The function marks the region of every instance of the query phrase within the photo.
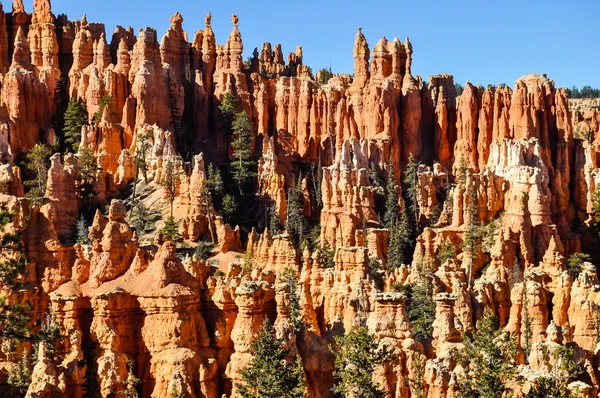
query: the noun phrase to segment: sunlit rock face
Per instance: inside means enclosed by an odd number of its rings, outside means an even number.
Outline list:
[[[187,397],[237,396],[242,371],[252,360],[251,345],[265,319],[271,320],[286,349],[301,356],[308,397],[332,397],[334,354],[328,349],[333,339],[361,323],[392,351],[393,361],[375,370],[373,378],[392,398],[412,396],[408,379],[422,378],[427,397],[453,397],[460,368],[453,355],[489,308],[521,347],[518,360],[525,383],[514,391],[522,395],[555,365],[543,353],[569,343],[583,371],[572,384],[589,397],[598,393],[597,325],[600,287],[595,266],[600,259],[593,217],[595,188],[600,181],[599,100],[571,100],[544,75],[527,75],[509,86],[483,88],[467,83],[458,97],[452,75],[442,74],[425,79],[411,74],[413,47],[409,40],[382,38],[371,48],[360,28],[354,38],[354,74],[315,80],[299,46],[286,57],[281,44],[253,43],[253,56],[244,62],[242,32],[252,24],[233,15],[231,35],[219,41],[212,30],[210,13],[192,36],[185,33],[183,16],[177,11],[162,39],[150,26],[137,32],[117,26],[110,38],[103,24],[53,15],[49,0],[36,0],[30,13],[21,0],[0,7],[0,203],[15,216],[5,231],[21,232],[28,261],[24,278],[30,285],[8,297],[11,303],[30,301],[35,318],[44,319],[50,308],[62,335],[54,349],[39,345],[27,397],[82,397],[89,376],[96,379],[100,395],[123,394],[133,376],[140,379],[139,396],[165,397],[178,392]],[[214,169],[230,170],[236,148],[226,119],[219,108],[231,94],[237,99],[236,112],[246,112],[252,122],[250,151],[257,164],[253,195],[263,206],[257,211],[250,200],[238,204],[256,220],[253,225],[234,225],[214,187]],[[391,264],[391,232],[384,224],[386,202],[395,203],[421,225],[412,235],[406,264]],[[419,342],[410,314],[410,298],[402,286],[418,284],[424,268],[432,288],[427,301],[432,304],[431,338]],[[24,197],[33,176],[20,161],[38,142],[52,148],[41,202],[34,205]],[[80,101],[89,115],[74,154],[63,154],[60,118],[70,100]],[[0,349],[0,389],[6,386],[9,371],[27,343],[15,350]],[[295,291],[305,328],[293,332],[289,276],[293,273],[297,278]],[[142,221],[161,219],[152,232],[142,231],[131,207],[136,200],[151,210]],[[158,232],[172,211],[181,238],[174,243]],[[309,223],[300,240],[286,224],[294,211]],[[567,259],[576,251],[592,255],[568,273]],[[475,225],[483,236],[472,253],[464,243]],[[178,181],[171,197],[163,181],[173,172]],[[193,254],[199,241],[211,242],[211,253]],[[93,195],[80,194],[90,177]],[[292,188],[301,199],[300,209],[290,197]],[[82,214],[90,225],[76,228]],[[452,256],[442,254],[451,245]]]

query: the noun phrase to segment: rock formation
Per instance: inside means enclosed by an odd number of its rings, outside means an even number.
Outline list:
[[[211,26],[211,13],[190,41],[178,12],[160,42],[156,30],[117,27],[109,39],[103,25],[52,14],[49,0],[36,0],[31,13],[17,0],[10,11],[0,8],[0,204],[16,216],[4,229],[21,232],[28,262],[23,277],[28,286],[8,296],[11,303],[29,301],[35,318],[44,319],[50,307],[61,336],[52,353],[41,343],[26,396],[81,397],[88,378],[93,377],[102,396],[125,391],[132,379],[140,379],[139,396],[161,398],[178,392],[187,397],[236,396],[241,371],[251,359],[250,345],[263,321],[270,318],[288,350],[302,358],[308,397],[332,397],[334,358],[327,345],[360,321],[393,352],[393,360],[372,376],[393,398],[412,395],[405,378],[416,378],[415,364],[423,362],[423,387],[429,398],[453,396],[459,367],[453,356],[486,310],[491,310],[519,344],[519,368],[525,382],[518,394],[552,369],[543,352],[566,344],[574,349],[584,372],[572,383],[591,396],[598,393],[599,252],[594,216],[594,193],[599,183],[600,117],[597,100],[572,100],[546,76],[526,75],[513,85],[483,88],[469,83],[458,97],[452,75],[412,76],[413,47],[409,40],[383,38],[371,49],[360,27],[354,39],[354,75],[335,75],[325,83],[314,80],[298,46],[286,59],[282,45],[261,44],[244,63],[241,23],[236,15],[231,16],[233,28],[225,43],[219,45]],[[230,172],[236,144],[220,107],[228,93],[237,99],[236,112],[246,112],[251,121],[252,192],[238,193]],[[398,291],[415,284],[424,267],[428,267],[435,313],[430,340],[418,341],[408,313],[410,298]],[[385,228],[385,186],[391,177],[398,183],[397,196],[389,199],[410,215],[405,227],[413,234],[403,265],[389,262],[391,231]],[[62,154],[64,139],[59,118],[71,99],[83,102],[90,118],[81,130],[79,149],[89,149],[95,160],[84,165],[80,155]],[[34,206],[25,196],[31,175],[19,161],[39,142],[60,150],[50,158],[44,199]],[[21,343],[13,353],[5,343],[0,350],[0,394],[6,386],[9,370],[29,343]],[[290,331],[290,288],[282,276],[297,276],[297,293],[304,329]],[[180,240],[157,232],[171,214],[179,227]],[[568,258],[576,252],[589,253],[576,270],[568,269]],[[224,190],[239,200],[237,214],[227,211]],[[299,214],[311,228],[295,231],[289,219]],[[410,158],[415,160],[415,185],[405,182]],[[93,179],[93,195],[81,196],[86,179]],[[465,243],[476,228],[479,241],[470,251]],[[171,194],[167,164],[174,169]],[[89,227],[76,222],[81,217],[91,222]],[[451,245],[453,256],[441,255]],[[214,170],[223,172],[220,185]]]

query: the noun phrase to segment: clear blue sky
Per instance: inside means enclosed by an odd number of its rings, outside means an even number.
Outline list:
[[[244,44],[245,58],[264,42],[281,43],[285,56],[299,45],[303,45],[304,63],[317,69],[331,65],[334,72],[352,73],[353,65],[352,49],[357,27],[361,25],[371,49],[383,35],[389,39],[409,37],[413,45],[413,75],[421,74],[426,79],[431,74],[450,73],[463,85],[467,80],[481,85],[504,83],[511,85],[521,76],[531,73],[546,73],[558,86],[589,85],[600,89],[600,30],[599,26],[600,0],[471,0],[351,1],[329,0],[267,0],[251,1],[229,0],[160,0],[52,0],[53,13],[65,13],[72,19],[80,19],[85,12],[90,22],[104,22],[109,36],[117,24],[134,27],[136,34],[140,27],[149,26],[156,28],[160,37],[169,26],[169,17],[179,10],[184,18],[184,28],[191,40],[195,31],[204,26],[204,15],[210,11],[213,17],[212,24],[218,43],[223,44],[231,30],[230,14],[235,13],[240,17],[240,29]],[[25,0],[26,9],[31,11],[33,0]]]

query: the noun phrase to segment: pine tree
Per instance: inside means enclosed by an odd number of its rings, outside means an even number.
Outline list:
[[[420,217],[419,215],[420,211],[418,201],[419,182],[418,177],[418,169],[419,163],[415,161],[412,152],[409,156],[407,165],[404,172],[404,183],[406,187],[406,197],[408,204],[408,208],[410,216],[410,220],[416,231],[420,231]]]
[[[456,258],[456,252],[455,247],[447,238],[442,241],[437,253],[439,261],[443,265],[449,260]]]
[[[64,104],[66,93],[66,82],[61,73],[56,82],[54,90],[54,112],[51,119],[53,128],[55,133],[55,141],[53,145],[54,152],[61,152],[61,148],[65,138],[61,135],[64,133],[64,116],[66,108]]]
[[[249,116],[246,112],[242,112],[236,114],[232,124],[232,143],[234,147],[233,153],[234,159],[230,166],[232,171],[232,178],[237,183],[240,195],[243,196],[244,192],[244,187],[252,178],[256,177],[256,173],[253,169],[255,162],[251,158],[252,124]]]
[[[412,232],[409,224],[406,205],[401,208],[398,202],[398,186],[396,185],[393,173],[393,167],[391,163],[388,164],[388,179],[386,187],[386,194],[384,220],[384,226],[388,229],[389,235],[388,255],[386,267],[390,270],[397,268],[402,264],[408,262],[409,258],[410,244],[412,240]]]
[[[149,233],[155,230],[155,223],[162,218],[161,212],[156,209],[151,209],[146,206],[141,202],[137,202],[133,207],[128,218],[129,223],[138,233],[140,235]]]
[[[101,97],[99,104],[99,110],[94,114],[93,118],[93,122],[97,125],[101,121],[105,108],[108,108],[108,112],[109,120],[107,121],[111,122],[117,114],[114,108],[114,101],[112,96],[106,94]]]
[[[181,239],[181,235],[179,233],[179,223],[175,220],[173,216],[169,216],[165,221],[163,228],[159,231],[160,235],[164,240],[175,241]]]
[[[151,148],[151,139],[153,139],[153,133],[154,132],[150,131],[146,133],[140,133],[137,138],[136,148],[135,155],[136,177],[135,183],[136,182],[140,172],[144,176],[144,180],[147,184],[148,180],[147,175],[148,169],[148,165],[146,159],[147,155]]]
[[[169,398],[186,398],[186,396],[185,392],[179,390],[178,387],[174,387],[170,394]]]
[[[225,120],[227,126],[230,126],[237,111],[239,105],[239,101],[233,94],[229,93],[225,93],[221,98],[221,102],[218,108],[219,108],[221,114]]]
[[[329,82],[330,79],[334,77],[331,67],[327,68],[317,70],[317,78],[320,84],[325,85]]]
[[[398,193],[398,189],[393,172],[393,165],[390,163],[388,163],[388,179],[386,187],[385,209],[384,218],[384,226],[389,229],[397,225],[399,221],[400,215],[400,206],[398,200],[399,196]]]
[[[591,262],[591,256],[585,253],[577,252],[569,256],[567,263],[567,271],[575,280],[581,272],[585,262]]]
[[[329,242],[325,241],[319,251],[321,256],[322,262],[322,266],[325,268],[334,268],[335,266],[335,249],[330,246]]]
[[[53,316],[49,316],[40,324],[38,330],[34,332],[33,315],[33,310],[29,301],[19,302],[15,304],[8,304],[8,296],[0,296],[0,344],[4,347],[16,347],[16,343],[23,342],[29,342],[35,345],[42,341],[48,343],[50,352],[53,353],[53,345],[59,337],[60,331],[55,322]],[[26,285],[25,275],[27,260],[25,256],[25,247],[20,233],[2,232],[0,236],[0,293],[10,295]],[[31,359],[26,349],[20,355],[19,361],[10,372],[8,383],[18,391],[26,390],[30,379]],[[5,209],[0,209],[0,231],[7,231],[6,225],[14,221],[14,215]],[[13,348],[19,357],[18,350]]]
[[[89,227],[87,222],[84,216],[80,215],[76,222],[76,242],[81,245],[86,245],[91,244],[89,237]]]
[[[24,273],[27,262],[25,255],[25,248],[20,233],[3,233],[0,239],[0,253],[2,253],[0,263],[0,286],[13,289],[23,286],[21,280]],[[0,208],[0,231],[4,230],[5,226],[14,220],[14,215],[4,208]]]
[[[409,319],[411,323],[413,333],[416,339],[420,341],[426,341],[427,339],[431,338],[433,330],[433,323],[435,319],[435,304],[433,300],[430,284],[424,281],[419,281],[412,289],[409,308]]]
[[[265,320],[256,339],[252,342],[250,351],[252,355],[252,359],[248,367],[240,371],[242,381],[238,386],[238,392],[242,398],[278,398],[282,397],[293,398],[301,398],[305,396],[305,390],[302,364],[299,355],[293,363],[286,363],[290,353],[283,348],[283,343],[273,335],[272,326],[269,321]]]
[[[237,203],[235,197],[231,195],[226,194],[223,198],[221,209],[221,214],[226,224],[234,225],[235,217],[237,210]]]
[[[377,365],[382,365],[392,360],[392,356],[387,346],[383,345],[373,336],[368,331],[366,325],[361,325],[342,336],[336,336],[330,350],[336,355],[334,376],[338,380],[334,386],[334,392],[345,397],[366,398],[383,398],[389,396],[379,385],[373,382],[372,378]]]
[[[168,70],[167,73],[168,100],[168,104],[171,116],[171,123],[173,127],[173,131],[175,136],[178,140],[178,142],[182,142],[183,146],[187,144],[182,139],[182,115],[181,111],[177,105],[177,97],[175,83],[172,79],[170,70]]]
[[[320,147],[319,149],[319,162],[316,168],[316,173],[315,170],[315,166],[311,164],[310,175],[313,188],[313,194],[314,202],[319,212],[323,205],[322,200],[322,191],[321,193],[322,185],[322,177],[323,179],[321,160],[320,155],[321,157]]]
[[[79,150],[77,157],[78,157],[80,172],[80,177],[78,182],[77,191],[79,197],[83,199],[85,203],[89,206],[90,199],[96,194],[93,190],[94,185],[98,178],[99,173],[101,170],[94,155],[89,147],[86,147]]]
[[[457,358],[464,369],[464,375],[458,377],[457,382],[458,391],[461,397],[470,398],[499,398],[510,391],[510,384],[516,380],[518,372],[516,365],[517,344],[513,337],[501,330],[498,319],[490,310],[486,310],[482,318],[477,324],[477,330],[470,336],[465,336],[464,353]]]
[[[181,183],[181,178],[179,170],[178,165],[175,159],[169,158],[163,162],[162,172],[159,184],[165,191],[168,197],[170,205],[170,217],[173,218],[173,207],[180,183]]]
[[[575,361],[575,350],[569,346],[558,346],[554,352],[554,365],[549,376],[542,376],[535,381],[525,397],[528,398],[574,398],[578,396],[575,392],[570,390],[568,386],[570,381],[578,376],[581,372],[581,368]]]
[[[404,381],[409,387],[411,395],[410,394],[411,398],[422,398],[427,396],[427,391],[424,384],[424,379],[425,365],[427,358],[422,354],[417,352],[414,356],[412,362],[413,378],[406,376],[404,377]]]
[[[269,206],[268,225],[269,225],[268,229],[272,236],[282,234],[282,229],[279,215],[276,208],[275,203],[271,202]]]
[[[209,165],[205,184],[201,190],[201,196],[203,200],[204,211],[208,220],[208,228],[210,232],[212,242],[216,244],[216,238],[214,235],[212,215],[213,197],[221,196],[223,192],[224,186],[220,171],[210,163]]]
[[[468,257],[469,262],[467,274],[468,280],[468,288],[472,288],[473,272],[473,264],[476,258],[481,245],[481,241],[482,235],[478,217],[477,194],[475,183],[474,182],[470,185],[468,198],[467,209],[469,216],[469,223],[467,231],[465,233],[462,248]]]
[[[217,246],[213,243],[202,240],[200,241],[199,241],[194,253],[195,253],[196,257],[201,260],[208,260],[212,255],[212,250]]]
[[[596,233],[600,236],[600,189],[596,188],[593,193],[592,196],[592,224],[595,228],[596,229]]]
[[[22,353],[21,360],[9,369],[7,383],[10,387],[14,396],[24,396],[28,389],[31,383],[32,369],[32,357],[26,347]]]
[[[75,99],[71,99],[64,114],[64,126],[63,133],[67,150],[73,152],[78,148],[81,141],[81,128],[88,123],[88,114],[85,105]]]
[[[303,213],[304,203],[300,177],[295,185],[288,190],[287,206],[286,229],[291,236],[294,243],[297,248],[299,249],[304,240],[305,221]]]
[[[211,163],[210,163],[208,167],[207,178],[207,186],[209,191],[211,195],[215,196],[219,196],[223,193],[224,185],[221,174],[218,168]]]
[[[82,342],[82,347],[84,359],[78,363],[78,367],[81,369],[85,366],[84,381],[81,388],[84,390],[83,398],[95,398],[100,396],[100,386],[98,382],[97,362],[95,360],[95,349],[96,345],[92,339],[88,338]]]
[[[153,133],[151,130],[144,133],[139,133],[137,137],[135,154],[134,159],[135,169],[135,173],[133,185],[133,189],[131,202],[130,217],[136,204],[136,191],[139,175],[141,173],[143,174],[145,183],[148,183],[147,173],[148,171],[148,165],[146,159],[146,157],[151,148],[151,143],[150,141],[153,137]]]
[[[379,174],[379,170],[374,162],[370,162],[368,171],[369,175],[369,179],[374,192],[379,195],[383,195],[385,191],[384,187],[384,183]],[[393,166],[388,162],[388,169],[391,170]]]
[[[26,181],[23,183],[30,188],[26,195],[34,204],[41,205],[46,192],[47,178],[48,178],[49,162],[48,160],[51,154],[50,150],[44,145],[38,142],[27,155],[26,168],[31,171],[34,177],[32,180]]]
[[[133,360],[128,360],[127,363],[128,372],[128,376],[125,382],[125,390],[119,394],[131,398],[139,398],[140,396],[138,392],[138,387],[143,381],[135,376],[133,365],[134,365]]]
[[[4,233],[0,239],[0,253],[2,253],[0,264],[0,286],[3,292],[11,293],[22,287],[25,283],[23,279],[26,268],[27,260],[25,256],[25,247],[23,243],[21,235],[17,233]],[[32,317],[32,308],[29,302],[10,304],[7,303],[7,297],[0,295],[0,343],[31,340],[33,335],[30,329],[30,325]],[[13,221],[14,215],[3,208],[0,211],[0,231],[4,231],[7,224]]]
[[[288,290],[289,305],[288,306],[288,312],[295,333],[299,333],[306,325],[304,321],[300,304],[300,300],[297,293],[298,274],[291,268],[286,268],[281,276],[282,281],[287,284]]]

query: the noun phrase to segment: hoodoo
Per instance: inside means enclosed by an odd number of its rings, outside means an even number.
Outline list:
[[[600,386],[600,314],[599,249],[600,118],[598,100],[572,100],[545,75],[525,75],[513,87],[466,85],[459,96],[452,75],[412,76],[412,60],[420,51],[407,40],[381,38],[371,49],[360,27],[354,39],[354,75],[311,70],[298,46],[286,59],[281,44],[252,43],[253,56],[244,61],[242,33],[250,23],[232,14],[232,30],[228,38],[216,38],[207,13],[204,27],[188,37],[178,11],[161,40],[154,28],[116,28],[111,37],[103,25],[52,14],[50,0],[35,0],[31,14],[16,0],[10,13],[0,5],[0,288],[0,395],[36,397],[215,397],[262,396],[260,382],[281,377],[279,396],[333,397],[335,390],[348,397],[406,397],[499,396],[508,390],[519,396],[553,390],[572,397],[597,397]],[[352,359],[353,343],[363,349]],[[360,393],[367,385],[375,395]]]

